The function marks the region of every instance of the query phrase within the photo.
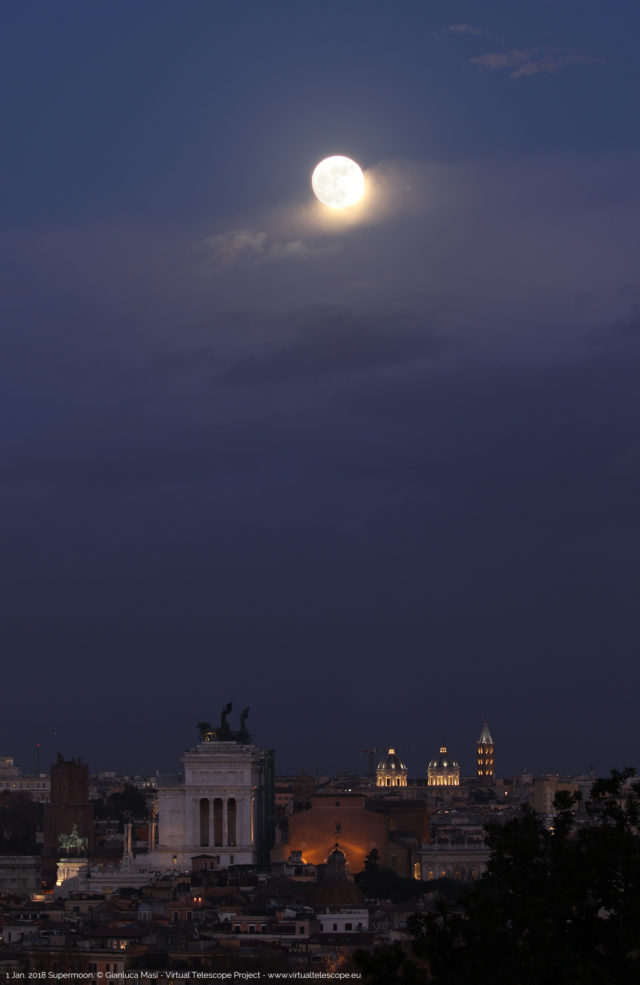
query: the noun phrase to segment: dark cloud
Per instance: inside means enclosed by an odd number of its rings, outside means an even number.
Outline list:
[[[603,56],[595,53],[576,49],[561,48],[548,45],[542,45],[522,50],[513,49],[476,56],[469,59],[470,63],[480,68],[508,71],[511,78],[529,77],[544,74],[554,75],[566,68],[578,65],[588,65],[603,64],[607,61]]]
[[[445,29],[449,32],[456,34],[464,34],[476,36],[485,36],[492,33],[489,29],[486,29],[475,27],[466,23],[457,23],[455,24],[451,24]]]
[[[605,349],[615,349],[624,350],[634,346],[640,341],[640,304],[635,302],[628,306],[628,310],[624,318],[618,319],[606,326],[598,325],[590,334],[590,338],[593,343]],[[623,292],[625,299],[629,296],[627,292]]]
[[[631,341],[635,342],[640,341],[640,304],[632,304],[631,313],[628,319],[621,321],[617,321],[611,328],[610,333],[612,338],[621,341]]]
[[[415,324],[416,314],[390,311],[385,315],[368,315],[355,311],[346,305],[309,305],[294,311],[285,319],[291,335],[290,340],[280,347],[262,354],[249,354],[234,361],[225,377],[226,382],[233,384],[254,384],[279,383],[301,379],[317,379],[334,374],[353,373],[369,369],[389,367],[416,359],[435,358],[448,343],[436,334],[429,325]]]

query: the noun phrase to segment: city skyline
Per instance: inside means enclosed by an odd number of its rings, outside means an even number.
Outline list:
[[[473,742],[465,741],[459,745],[443,740],[431,743],[420,738],[413,742],[393,742],[345,748],[343,758],[329,757],[320,749],[318,756],[306,759],[291,751],[294,741],[279,748],[272,745],[265,736],[248,731],[252,742],[274,750],[277,775],[292,776],[303,773],[313,776],[334,776],[351,773],[364,776],[369,774],[369,763],[377,765],[392,747],[407,765],[409,781],[426,780],[428,763],[445,744],[450,756],[460,764],[462,778],[476,777],[478,737],[482,729],[478,727]],[[118,754],[93,763],[86,751],[73,744],[57,742],[57,734],[22,759],[12,752],[8,752],[24,775],[35,775],[34,763],[40,762],[40,773],[47,774],[59,751],[66,757],[78,756],[89,765],[92,775],[111,770],[121,775],[152,775],[177,769],[182,756],[201,741],[198,727],[193,726],[191,739],[182,747],[178,745],[152,762],[137,755]],[[511,777],[522,774],[543,775],[586,775],[592,770],[597,776],[608,776],[611,770],[636,765],[629,758],[607,766],[596,757],[568,762],[565,750],[559,749],[556,761],[545,763],[535,751],[535,745],[530,746],[530,755],[518,766],[514,754],[499,739],[496,744],[496,778]],[[449,729],[449,734],[462,734],[459,726],[457,730]],[[165,750],[170,743],[166,741],[158,746]],[[234,713],[230,717],[231,724],[240,714]],[[69,731],[59,737],[70,736]]]
[[[485,716],[496,739],[498,774],[534,770],[602,773],[637,762],[640,439],[640,253],[638,242],[640,140],[634,122],[640,81],[635,42],[640,22],[638,3],[620,0],[613,19],[594,0],[403,3],[400,11],[328,2],[324,19],[299,4],[123,3],[35,2],[4,9],[0,70],[8,100],[0,165],[0,343],[3,653],[6,672],[0,750],[20,763],[78,753],[95,767],[167,768],[197,740],[195,726],[230,699],[251,706],[250,730],[286,772],[357,768],[361,749],[376,745],[415,748],[412,773],[445,743],[465,771]],[[363,167],[366,191],[361,209],[338,215],[315,201],[309,180],[318,161],[338,153]]]

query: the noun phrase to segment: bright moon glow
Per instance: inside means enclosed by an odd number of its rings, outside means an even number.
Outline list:
[[[321,161],[314,170],[311,181],[313,190],[317,198],[324,204],[332,208],[339,209],[353,205],[359,201],[364,191],[364,174],[356,162],[344,156],[332,156]]]

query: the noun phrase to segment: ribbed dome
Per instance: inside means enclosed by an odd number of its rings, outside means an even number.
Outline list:
[[[378,765],[377,769],[386,771],[390,770],[399,771],[406,771],[407,767],[396,754],[394,748],[389,748],[388,752],[381,760]]]
[[[429,769],[454,769],[459,770],[459,764],[447,754],[447,749],[444,745],[440,750],[439,756],[433,759],[429,762]]]
[[[336,843],[334,848],[328,857],[327,861],[329,865],[330,864],[336,865],[336,864],[346,866],[346,857],[344,853]]]

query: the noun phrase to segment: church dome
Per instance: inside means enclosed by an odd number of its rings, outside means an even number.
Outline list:
[[[450,769],[459,770],[459,765],[447,752],[446,746],[442,746],[438,756],[432,759],[429,763],[429,769]]]
[[[346,857],[344,852],[340,848],[337,843],[334,848],[328,857],[327,864],[339,865],[346,866]]]
[[[378,765],[377,769],[387,771],[406,771],[407,767],[397,755],[395,752],[394,748],[389,748],[388,752],[381,760]]]
[[[394,748],[389,748],[387,754],[382,758],[377,767],[376,772],[376,786],[380,788],[394,788],[407,786],[407,781],[408,769],[396,753]]]

